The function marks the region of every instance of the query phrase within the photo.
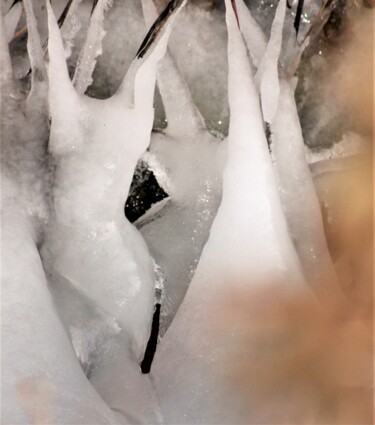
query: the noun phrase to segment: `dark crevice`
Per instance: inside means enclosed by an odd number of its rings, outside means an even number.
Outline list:
[[[141,363],[141,370],[144,375],[150,373],[151,367],[153,361],[157,346],[159,332],[161,304],[155,304],[155,309],[153,317],[152,326],[150,337],[147,345],[145,353],[144,358]]]
[[[169,196],[159,185],[152,171],[148,169],[145,163],[141,161],[138,165],[134,175],[132,183],[129,191],[129,195],[125,205],[125,215],[129,221],[133,223],[144,214],[155,204]]]
[[[301,19],[302,14],[303,12],[304,0],[298,0],[297,8],[296,13],[294,24],[295,32],[296,30],[296,35],[298,35]]]

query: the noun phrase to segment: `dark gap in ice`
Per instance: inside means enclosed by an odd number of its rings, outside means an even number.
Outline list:
[[[296,13],[294,24],[296,35],[298,35],[301,19],[302,14],[304,5],[304,0],[298,0],[297,8]]]
[[[159,202],[169,196],[159,185],[152,171],[148,169],[146,164],[142,161],[138,163],[138,165],[134,174],[128,197],[125,204],[125,215],[130,222],[134,222],[148,211],[155,203]]]
[[[145,353],[144,358],[141,363],[141,370],[144,375],[150,373],[151,367],[156,350],[159,332],[160,316],[161,305],[162,304],[158,303],[155,305],[155,309],[153,317],[152,326],[150,337],[147,345]]]
[[[271,151],[272,139],[272,134],[270,124],[267,122],[265,122],[265,133],[269,150]]]

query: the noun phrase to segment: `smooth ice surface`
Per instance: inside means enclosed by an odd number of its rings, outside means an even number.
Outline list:
[[[241,289],[252,289],[274,284],[276,293],[280,295],[294,292],[310,295],[301,273],[299,261],[289,236],[278,193],[276,180],[268,150],[257,93],[255,89],[246,49],[230,1],[227,1],[229,80],[228,90],[231,115],[228,139],[228,155],[223,179],[223,197],[193,280],[176,316],[161,342],[157,352],[152,372],[163,412],[167,423],[205,424],[210,423],[248,423],[246,401],[227,384],[228,364],[224,361],[232,350],[236,350],[239,336],[235,328],[229,333],[222,325],[219,312],[226,295]]]
[[[262,29],[255,20],[250,12],[250,11],[243,0],[236,0],[236,5],[238,13],[238,17],[241,31],[245,40],[247,44],[252,61],[256,68],[258,67],[266,49],[267,45],[267,41]]]
[[[259,66],[258,73],[260,77],[260,86],[261,104],[264,121],[269,124],[275,115],[277,108],[277,104],[280,90],[278,82],[279,77],[278,72],[278,61],[282,45],[282,31],[284,22],[286,7],[286,1],[280,1],[277,7],[275,17],[272,25],[270,38]]]
[[[137,161],[149,145],[153,119],[153,101],[157,64],[164,54],[171,27],[177,13],[167,23],[143,57],[134,60],[118,91],[112,98],[101,101],[78,95],[68,76],[61,37],[52,12],[48,5],[49,27],[49,101],[52,122],[49,149],[55,161],[53,189],[53,213],[48,226],[42,253],[50,284],[56,298],[61,298],[61,286],[70,287],[94,309],[99,309],[102,316],[114,319],[119,329],[113,328],[113,340],[103,350],[101,343],[105,330],[97,329],[98,334],[82,326],[84,322],[79,316],[69,317],[69,303],[59,301],[60,310],[71,335],[74,347],[82,363],[90,364],[90,359],[95,358],[95,368],[88,371],[92,384],[110,408],[116,409],[124,421],[142,422],[146,409],[148,418],[151,411],[156,411],[151,402],[152,392],[148,379],[141,374],[139,364],[143,357],[150,330],[155,296],[154,262],[139,231],[125,219],[123,209]]]
[[[1,341],[2,351],[2,419],[5,423],[18,425],[33,424],[36,419],[43,423],[56,423],[69,425],[76,422],[79,417],[79,424],[120,424],[113,412],[106,406],[85,377],[59,318],[48,289],[42,265],[27,214],[20,205],[14,205],[11,209],[9,199],[3,199],[7,204],[7,211],[2,211],[2,257],[2,295],[1,299],[2,327]]]
[[[12,40],[22,12],[22,6],[21,2],[14,5],[5,16],[6,35],[6,39],[8,43]]]
[[[311,173],[305,158],[305,149],[294,97],[293,85],[283,78],[280,82],[280,96],[276,115],[271,125],[272,137],[272,151],[279,182],[281,198],[291,234],[301,261],[306,279],[316,293],[324,300],[333,296],[335,300],[340,297],[340,292],[332,263],[325,236],[320,205],[315,189]]]
[[[167,178],[170,185],[167,190],[171,197],[162,210],[139,220],[137,224],[148,245],[153,256],[164,272],[166,280],[162,306],[161,333],[165,332],[183,298],[194,273],[204,245],[207,240],[211,226],[221,199],[221,175],[226,152],[226,143],[215,138],[206,132],[192,132],[191,137],[185,137],[181,139],[172,138],[166,133],[153,133],[151,151],[169,172]]]
[[[156,46],[152,47],[145,57],[134,61],[118,93],[108,100],[100,101],[81,96],[76,93],[68,76],[60,35],[52,13],[49,7],[49,25],[50,29],[49,46],[50,108],[52,120],[49,149],[56,161],[54,189],[54,213],[43,252],[43,257],[53,282],[55,277],[61,276],[69,281],[116,318],[122,327],[132,335],[135,353],[138,358],[143,354],[151,323],[154,295],[154,280],[153,263],[141,234],[123,217],[123,209],[136,163],[149,144],[153,118],[153,109],[152,105],[157,63],[164,53],[170,29],[169,23]]]
[[[145,218],[141,218],[137,224],[147,243],[153,256],[164,272],[166,280],[161,313],[161,335],[165,332],[184,296],[195,270],[204,245],[207,240],[210,228],[220,202],[222,181],[221,177],[225,156],[226,144],[213,136],[207,131],[202,117],[194,104],[189,89],[171,55],[168,51],[160,64],[157,80],[168,122],[167,129],[152,133],[150,152],[146,160],[159,181],[166,186],[165,190],[169,193],[169,201],[162,211],[150,211]],[[152,22],[157,14],[152,0],[143,0],[143,6],[146,22]]]
[[[261,103],[264,120],[270,124],[272,145],[272,155],[277,176],[282,204],[293,241],[301,261],[305,277],[309,284],[323,299],[340,297],[340,292],[325,238],[324,230],[320,206],[310,171],[305,158],[305,150],[303,137],[294,96],[295,78],[287,79],[285,71],[280,64],[285,62],[280,58],[285,12],[285,2],[280,2],[277,8],[268,45],[258,71],[260,78],[260,89]],[[297,56],[297,52],[286,52],[287,57]]]
[[[104,18],[104,14],[112,4],[112,0],[99,0],[96,5],[91,17],[90,24],[88,30],[87,35],[77,62],[73,79],[73,84],[79,94],[84,94],[87,88],[92,82],[92,76],[96,63],[96,58],[102,53],[102,40],[105,35],[105,32],[103,26]]]
[[[26,16],[29,29],[28,52],[33,73],[38,77],[32,79],[32,88],[27,100],[22,97],[9,69],[8,80],[2,80],[1,154],[1,312],[2,321],[1,344],[2,366],[2,421],[8,424],[60,423],[66,425],[76,423],[77,417],[82,424],[115,424],[120,422],[103,402],[83,374],[51,297],[37,247],[41,240],[42,228],[49,214],[46,201],[48,172],[46,165],[46,143],[48,135],[48,126],[43,87],[47,82],[43,79],[44,67],[40,54],[41,48],[30,1],[25,0]],[[7,54],[7,46],[1,46],[2,56]]]

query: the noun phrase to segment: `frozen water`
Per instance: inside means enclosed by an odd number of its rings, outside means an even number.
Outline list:
[[[258,73],[260,80],[260,87],[261,103],[264,121],[267,123],[271,123],[276,113],[279,94],[280,90],[278,82],[279,77],[278,72],[278,62],[282,45],[282,31],[284,22],[286,7],[286,1],[280,1],[277,7],[274,20],[272,25],[270,38],[258,69]]]
[[[50,108],[52,120],[49,148],[56,161],[54,189],[54,211],[43,252],[44,261],[53,281],[59,276],[69,281],[116,318],[122,328],[132,335],[136,357],[140,358],[143,353],[149,332],[154,300],[154,280],[153,263],[142,235],[123,217],[123,208],[137,161],[149,144],[153,118],[152,103],[157,62],[163,56],[170,29],[169,23],[156,47],[152,48],[143,59],[135,59],[128,72],[117,94],[108,100],[100,101],[78,95],[74,90],[67,71],[61,39],[56,23],[49,7],[49,54]]]
[[[92,82],[92,75],[96,62],[96,57],[102,53],[102,40],[105,35],[105,32],[103,26],[104,18],[104,14],[112,4],[112,0],[99,0],[96,5],[91,18],[86,38],[77,62],[75,72],[73,79],[73,84],[79,94],[84,94],[87,88]]]
[[[272,144],[271,149],[278,180],[281,199],[291,235],[302,263],[305,276],[312,288],[324,299],[331,298],[337,299],[341,295],[326,242],[320,206],[310,171],[305,159],[305,148],[294,96],[294,90],[296,83],[293,78],[287,79],[286,72],[283,67],[279,72],[279,59],[282,43],[283,26],[285,13],[285,2],[280,2],[277,9],[271,31],[271,36],[264,56],[259,67],[262,108],[265,121],[270,123]],[[293,53],[287,52],[287,56],[292,57]],[[280,62],[285,63],[281,58]],[[297,53],[293,56],[298,57]]]
[[[8,43],[10,42],[13,37],[17,27],[22,11],[22,5],[21,3],[17,3],[11,8],[5,17],[6,35],[6,39]]]
[[[262,29],[255,20],[243,0],[237,0],[236,3],[241,31],[248,47],[249,51],[252,61],[256,68],[258,67],[266,49],[267,45],[267,41]]]
[[[352,167],[353,158],[340,158],[350,152],[363,152],[357,136],[349,134],[329,151],[308,152],[314,183],[309,169],[294,94],[296,79],[291,78],[304,46],[298,48],[290,21],[294,10],[285,12],[285,2],[279,2],[267,48],[268,25],[260,27],[241,0],[237,1],[239,27],[230,0],[226,0],[229,43],[225,53],[227,33],[221,8],[209,11],[193,1],[181,12],[179,25],[175,26],[169,52],[164,55],[175,14],[143,55],[135,52],[156,14],[151,0],[116,2],[104,15],[105,1],[99,0],[87,32],[91,3],[74,1],[61,32],[47,1],[49,32],[49,71],[47,76],[41,44],[48,36],[40,1],[23,0],[28,32],[28,57],[21,63],[11,62],[6,39],[15,29],[20,3],[0,26],[1,107],[2,292],[3,416],[6,423],[63,423],[241,424],[265,422],[264,408],[234,389],[228,381],[229,358],[243,347],[240,323],[225,327],[233,318],[225,308],[230,297],[268,287],[275,299],[298,295],[315,302],[306,279],[324,298],[335,293],[333,273],[325,240],[319,201],[324,205],[329,226],[341,212],[335,206],[335,175]],[[169,196],[137,221],[138,230],[124,218],[123,209],[137,162],[142,158]],[[142,375],[140,365],[148,338],[155,302],[162,302],[162,328],[162,338],[150,376]],[[166,128],[152,132],[155,78],[159,89],[166,117]],[[231,115],[228,139],[213,136],[206,128],[226,129],[228,93]],[[83,48],[73,84],[66,66],[73,67],[81,44]],[[84,96],[95,66],[94,81],[87,93],[109,98],[101,101]],[[29,63],[33,72],[24,82],[16,81],[15,72],[29,70]],[[54,1],[54,14],[59,16],[67,1]],[[265,133],[264,120],[271,131],[271,156]],[[261,300],[254,309],[266,307],[267,300]],[[227,91],[227,55],[229,59],[229,87]],[[260,82],[252,78],[257,69]],[[38,252],[41,245],[43,266]],[[8,0],[2,10],[9,10]]]
[[[320,205],[309,168],[305,158],[305,149],[294,97],[294,91],[291,83],[285,80],[280,80],[280,96],[276,116],[271,125],[272,137],[272,150],[280,186],[280,192],[284,210],[288,220],[289,228],[301,260],[306,278],[310,285],[323,299],[333,297],[337,299],[340,293],[326,241],[321,213]]]
[[[231,4],[229,0],[225,3],[227,8],[229,79],[228,93],[231,115],[228,139],[228,153],[223,179],[223,194],[220,206],[212,226],[209,238],[204,248],[193,280],[176,316],[161,342],[156,355],[153,374],[166,423],[206,424],[211,423],[248,423],[244,399],[227,385],[225,355],[237,346],[239,336],[234,328],[231,333],[224,330],[218,310],[226,296],[241,289],[260,288],[270,285],[278,295],[297,292],[312,297],[301,273],[298,258],[288,234],[286,222],[283,214],[275,177],[267,145],[259,103],[245,46]]]
[[[46,165],[46,143],[48,135],[48,126],[43,85],[47,83],[44,77],[44,66],[40,55],[41,49],[30,0],[24,2],[29,30],[28,51],[33,74],[31,92],[26,100],[22,97],[17,83],[13,81],[12,70],[6,61],[7,72],[2,74],[2,103],[1,132],[1,291],[2,333],[1,337],[2,359],[2,420],[9,424],[32,424],[36,421],[66,424],[74,423],[79,416],[81,423],[115,424],[120,422],[103,402],[83,374],[68,338],[62,325],[50,294],[37,247],[41,240],[42,228],[48,216],[46,196],[48,172]],[[1,45],[2,58],[7,56],[7,46]]]
[[[2,321],[2,421],[9,424],[34,424],[36,419],[43,423],[56,423],[69,425],[76,422],[78,417],[81,424],[116,424],[120,423],[115,414],[106,406],[85,377],[74,353],[51,298],[34,238],[34,233],[29,223],[28,215],[20,205],[14,204],[10,207],[9,198],[1,199],[7,203],[7,211],[2,211],[2,262],[2,295],[1,299]]]
[[[164,271],[166,280],[164,298],[161,310],[161,335],[165,332],[184,296],[193,275],[220,201],[222,181],[221,177],[226,150],[226,144],[213,136],[206,130],[203,119],[194,104],[189,90],[171,54],[167,52],[161,63],[157,80],[168,122],[167,129],[152,133],[150,152],[145,158],[155,175],[169,195],[169,199],[161,212],[157,209],[148,213],[146,217],[140,219],[137,224],[147,243],[153,256]],[[143,0],[143,4],[146,22],[154,19],[156,12],[152,0]]]
[[[152,146],[151,151],[163,164],[168,171],[169,191],[170,196],[169,200],[161,211],[155,211],[153,215],[142,218],[136,223],[148,244],[151,253],[164,271],[166,276],[165,295],[162,307],[162,324],[161,333],[165,332],[184,296],[195,270],[204,245],[206,241],[221,198],[221,173],[225,156],[226,144],[203,131],[198,133],[192,132],[191,136],[180,139],[173,138],[164,133],[154,133],[152,137]]]

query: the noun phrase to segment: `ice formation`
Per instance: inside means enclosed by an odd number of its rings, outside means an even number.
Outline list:
[[[267,285],[274,286],[275,297],[297,292],[313,298],[303,278],[298,258],[288,232],[278,192],[276,178],[269,153],[257,94],[245,45],[231,3],[227,1],[226,15],[229,39],[228,44],[228,60],[229,64],[228,91],[231,116],[228,139],[228,152],[224,171],[222,200],[188,292],[170,327],[163,338],[157,351],[152,373],[167,423],[248,423],[242,398],[237,393],[233,394],[226,385],[225,351],[234,349],[238,336],[234,330],[230,335],[222,329],[216,308],[228,294],[241,288],[257,288]]]
[[[153,132],[151,140],[150,152],[145,159],[154,173],[170,196],[160,212],[158,204],[138,221],[137,225],[145,238],[153,256],[164,272],[166,281],[161,313],[162,317],[162,335],[173,318],[185,294],[194,272],[210,229],[220,201],[222,181],[221,177],[225,155],[226,143],[210,134],[207,130],[201,115],[193,103],[190,92],[170,52],[167,52],[160,65],[157,80],[168,122],[166,129]],[[156,13],[152,0],[142,0],[147,25],[154,20]]]
[[[295,299],[315,307],[318,300],[342,299],[324,233],[320,202],[332,212],[336,189],[329,176],[353,166],[352,158],[336,158],[349,151],[347,139],[356,140],[352,134],[333,149],[318,153],[306,152],[294,93],[296,85],[295,71],[305,44],[297,43],[285,0],[278,3],[269,35],[242,0],[225,0],[226,15],[217,9],[209,11],[185,0],[172,0],[159,18],[153,0],[114,2],[98,0],[93,7],[84,1],[46,3],[47,17],[28,0],[14,4],[0,21],[1,140],[2,358],[2,416],[5,424],[59,423],[106,424],[146,423],[151,424],[242,424],[266,422],[274,405],[260,406],[227,383],[232,353],[247,358],[239,322],[229,330],[225,322],[237,319],[222,309],[232,296],[267,289],[277,301]],[[132,224],[124,216],[124,205],[140,157],[169,196]],[[150,375],[142,375],[140,366],[150,333],[155,302],[162,303],[160,341]],[[27,58],[12,63],[8,46],[22,25],[22,5],[27,22]],[[156,82],[164,109],[166,128],[153,129],[155,101],[159,122],[161,108],[154,96]],[[229,100],[230,116],[228,138],[211,130],[226,132]],[[266,308],[269,300],[260,298],[254,310]],[[48,55],[41,47],[48,38]],[[55,20],[67,12],[65,22]]]
[[[4,423],[19,424],[31,423],[35,420],[68,424],[80,418],[86,423],[118,423],[115,416],[100,398],[84,376],[57,312],[49,291],[37,246],[41,241],[41,229],[47,218],[47,208],[45,196],[47,170],[45,165],[48,125],[42,86],[47,84],[41,54],[41,48],[30,1],[24,1],[29,31],[28,51],[34,77],[32,81],[33,86],[28,99],[23,99],[13,78],[10,63],[6,60],[8,49],[2,46],[1,54],[5,60],[1,62],[2,88],[2,150],[1,154],[2,186],[1,244],[2,282],[2,419]]]
[[[306,279],[315,292],[324,300],[342,297],[327,246],[319,201],[315,189],[311,173],[305,158],[305,148],[294,95],[296,80],[292,75],[287,63],[280,57],[283,25],[285,13],[285,2],[280,2],[276,12],[270,39],[265,55],[266,59],[262,59],[259,71],[261,75],[260,91],[264,119],[270,125],[272,145],[271,149],[279,184],[280,194],[283,207],[288,223],[290,232],[301,261]],[[284,56],[294,55],[299,58],[299,45],[292,48],[287,43],[287,47],[293,52]],[[296,67],[296,60],[293,60],[293,66]]]

